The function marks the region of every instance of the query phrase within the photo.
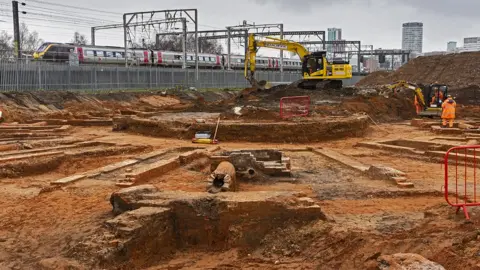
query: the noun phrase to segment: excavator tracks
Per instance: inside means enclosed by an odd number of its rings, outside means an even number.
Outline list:
[[[306,80],[302,80],[304,79],[294,82],[288,86],[292,87],[304,89],[309,90],[314,90],[335,89],[341,89],[343,85],[342,81],[340,80],[312,80],[314,79]]]

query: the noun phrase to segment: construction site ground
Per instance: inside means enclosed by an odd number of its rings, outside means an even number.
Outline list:
[[[342,92],[306,92],[296,89],[277,88],[264,92],[191,92],[113,93],[98,95],[63,93],[8,93],[0,96],[7,122],[0,126],[0,205],[0,269],[317,269],[400,269],[409,260],[426,264],[425,258],[448,269],[479,269],[480,208],[470,207],[470,223],[446,203],[442,191],[444,180],[441,158],[427,157],[361,144],[401,140],[420,141],[433,140],[440,135],[410,124],[415,112],[409,96],[386,97],[355,89],[346,89]],[[235,215],[220,220],[222,225],[211,230],[208,215],[194,215],[180,206],[185,201],[199,199],[199,204],[190,207],[219,215],[227,214],[212,210],[215,195],[206,195],[205,180],[210,173],[208,155],[236,149],[278,149],[291,159],[292,177],[287,179],[267,179],[261,182],[239,181],[239,191],[219,195]],[[138,228],[126,222],[128,228],[116,227],[122,216],[129,219],[128,212],[118,216],[112,210],[111,193],[146,185],[158,189],[160,195],[143,206],[146,221],[160,215],[157,200],[171,200],[178,219],[172,229],[176,238],[157,241],[145,236],[139,229],[156,236],[159,220],[152,229],[145,220]],[[193,145],[189,137],[195,126],[171,126],[170,135],[149,133],[150,128],[113,130],[117,117],[137,119],[137,123],[172,121],[176,123],[188,123],[202,119],[215,122],[219,115],[221,119],[218,134],[220,145]],[[266,123],[283,123],[286,127],[312,121],[319,125],[353,118],[361,120],[361,132],[349,131],[332,138],[329,134],[350,124],[330,125],[327,130],[319,130],[316,139],[305,135],[300,144],[293,134],[283,141],[261,140],[262,125]],[[306,95],[312,98],[312,111],[307,119],[280,120],[278,110],[279,99],[284,96]],[[387,166],[403,172],[407,181],[397,182],[372,176],[367,170],[370,165]],[[230,130],[230,136],[222,136],[222,121],[256,125],[246,130]],[[418,254],[424,258],[411,257],[400,259],[396,254]],[[234,132],[244,132],[247,139],[234,140]],[[453,134],[460,145],[465,138],[464,134]],[[223,232],[223,227],[230,233],[217,237],[207,235]],[[137,240],[121,241],[134,234]],[[185,238],[189,244],[177,243]]]

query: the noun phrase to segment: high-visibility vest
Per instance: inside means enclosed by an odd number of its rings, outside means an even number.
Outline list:
[[[442,118],[445,119],[454,119],[455,117],[455,115],[456,103],[453,99],[449,98],[443,102],[442,107],[443,111],[442,112]],[[453,101],[452,103],[449,103],[449,101]]]

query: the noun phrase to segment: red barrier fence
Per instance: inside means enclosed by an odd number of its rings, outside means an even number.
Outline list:
[[[479,186],[477,182],[477,176],[480,172],[477,164],[479,157],[480,150],[480,145],[472,145],[470,146],[462,146],[454,147],[447,151],[444,158],[445,178],[445,198],[448,204],[457,208],[457,212],[462,209],[467,220],[470,219],[467,207],[474,206],[480,206],[480,201],[478,197],[480,194]]]
[[[285,119],[295,117],[301,117],[308,116],[310,111],[310,96],[293,96],[291,97],[285,97],[281,98],[280,103],[280,118]]]

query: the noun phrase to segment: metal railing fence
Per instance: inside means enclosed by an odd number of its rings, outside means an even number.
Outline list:
[[[218,88],[234,88],[245,87],[249,85],[241,70],[200,69],[199,74],[199,82],[195,83],[195,70],[191,69],[168,68],[144,66],[125,67],[113,65],[84,65],[74,66],[65,64],[30,61],[11,62],[7,61],[0,61],[0,91],[56,90],[99,90],[144,89],[159,89],[177,87]],[[279,71],[257,71],[257,79],[278,82],[282,81],[291,82],[301,78],[301,74],[297,72],[284,72],[283,77]]]

